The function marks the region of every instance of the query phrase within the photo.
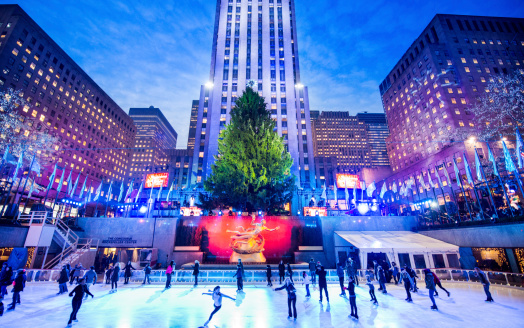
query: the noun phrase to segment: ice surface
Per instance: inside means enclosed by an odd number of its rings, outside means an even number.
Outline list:
[[[492,286],[492,293],[496,303],[485,303],[485,295],[480,284],[442,282],[445,288],[449,288],[452,297],[447,297],[442,290],[436,301],[440,311],[432,311],[427,290],[423,289],[413,296],[414,303],[406,303],[404,288],[391,285],[386,286],[391,294],[383,295],[376,290],[379,307],[370,304],[367,285],[357,288],[357,303],[360,320],[356,321],[348,318],[350,311],[348,299],[340,297],[340,288],[333,284],[329,286],[331,304],[319,304],[318,290],[311,288],[313,297],[309,300],[305,298],[305,290],[301,284],[297,284],[298,294],[297,308],[298,320],[294,322],[287,319],[287,294],[283,291],[276,292],[267,287],[246,284],[245,291],[235,302],[224,298],[222,308],[214,317],[209,327],[252,327],[256,328],[301,327],[307,328],[320,327],[403,327],[473,327],[477,328],[488,327],[524,327],[524,290]],[[201,294],[215,285],[204,285],[194,288],[186,285],[176,286],[164,292],[162,285],[146,285],[134,284],[123,286],[114,294],[109,294],[110,287],[102,283],[90,288],[95,297],[84,302],[78,314],[79,322],[72,325],[77,328],[86,327],[94,328],[103,327],[133,328],[150,327],[199,327],[203,325],[214,307],[210,296]],[[14,312],[7,312],[0,319],[0,328],[14,327],[49,328],[66,326],[71,309],[71,298],[66,295],[55,296],[59,286],[55,283],[28,283],[26,289],[21,295],[21,303]],[[234,286],[222,286],[222,292],[237,298]],[[5,306],[10,302],[11,292],[4,301]]]

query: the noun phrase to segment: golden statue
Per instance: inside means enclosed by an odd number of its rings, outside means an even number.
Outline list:
[[[236,263],[240,258],[245,262],[258,263],[265,263],[266,260],[263,254],[265,241],[261,233],[264,231],[275,231],[279,229],[278,227],[271,229],[265,226],[266,222],[263,218],[261,223],[255,223],[256,219],[254,215],[250,225],[254,228],[245,229],[241,226],[237,227],[237,231],[233,231],[227,230],[228,233],[232,233],[234,234],[231,238],[230,245],[229,245],[233,252],[230,258],[230,263]]]

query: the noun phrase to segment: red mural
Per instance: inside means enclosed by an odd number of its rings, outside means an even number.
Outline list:
[[[177,234],[177,238],[184,239],[183,234],[194,233],[196,238],[185,243],[200,243],[201,249],[205,254],[205,262],[210,263],[227,263],[233,251],[230,247],[231,238],[234,234],[226,231],[238,231],[240,226],[246,229],[253,228],[252,224],[252,218],[248,216],[222,216],[220,217],[191,217],[182,219],[177,230],[184,233]],[[265,224],[268,229],[274,229],[278,227],[280,229],[273,231],[266,231],[262,232],[265,242],[263,254],[266,258],[268,263],[278,263],[282,258],[286,261],[291,261],[293,258],[293,252],[298,250],[298,246],[302,244],[304,229],[308,221],[294,217],[256,217],[255,223],[261,223],[262,219],[266,220]],[[182,246],[181,242],[177,241],[177,245]]]

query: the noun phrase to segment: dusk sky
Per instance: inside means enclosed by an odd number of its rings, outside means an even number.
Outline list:
[[[215,0],[86,1],[42,0],[24,0],[17,3],[127,112],[132,107],[148,107],[152,105],[161,109],[178,133],[178,149],[186,146],[192,100],[199,98],[200,86],[209,79]],[[520,17],[524,17],[524,0],[480,1],[476,0],[402,1],[397,0],[381,1],[296,0],[299,51],[302,83],[309,87],[310,110],[349,111],[352,115],[362,111],[383,112],[378,87],[380,83],[436,13]]]

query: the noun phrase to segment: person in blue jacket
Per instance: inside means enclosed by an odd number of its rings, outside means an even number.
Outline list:
[[[276,291],[286,289],[288,297],[288,318],[289,320],[292,316],[296,322],[297,317],[296,302],[297,298],[296,294],[296,290],[290,278],[286,277],[284,284],[281,287],[273,289]]]

